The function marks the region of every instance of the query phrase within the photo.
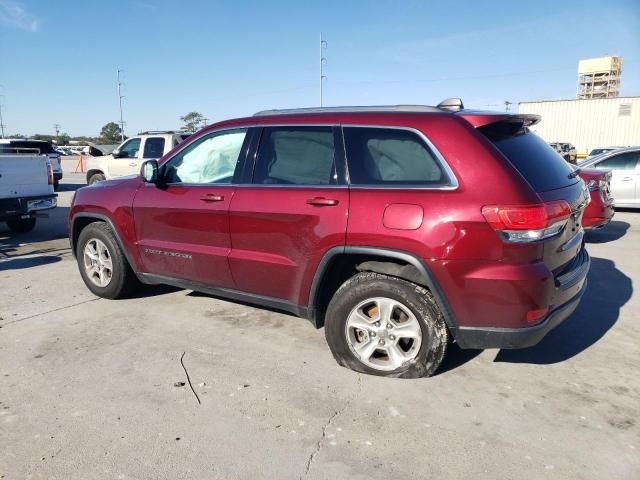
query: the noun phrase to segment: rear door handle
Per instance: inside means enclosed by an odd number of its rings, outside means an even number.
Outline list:
[[[224,201],[224,196],[222,195],[208,194],[207,195],[201,196],[200,199],[201,201],[210,202],[217,202]]]
[[[137,162],[130,162],[130,164],[128,165],[133,166],[137,166]]]
[[[633,180],[633,177],[632,177],[626,176],[628,177],[624,177],[620,180],[625,181],[629,181]]]
[[[316,197],[314,198],[308,199],[307,198],[306,203],[310,205],[321,206],[333,206],[338,205],[339,201],[334,199],[329,199],[322,197]]]

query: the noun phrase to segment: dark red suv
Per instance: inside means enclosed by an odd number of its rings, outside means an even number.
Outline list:
[[[398,377],[430,376],[442,361],[449,340],[464,348],[523,348],[537,343],[546,333],[574,311],[584,290],[590,261],[584,247],[581,215],[590,198],[584,182],[547,144],[528,130],[538,116],[465,111],[459,101],[450,100],[437,107],[410,106],[312,109],[261,112],[252,117],[222,122],[201,130],[159,160],[144,162],[140,177],[111,180],[77,190],[70,213],[70,239],[83,279],[90,290],[102,298],[122,298],[138,283],[169,284],[284,311],[309,319],[317,327],[324,326],[331,352],[340,364],[365,373]]]

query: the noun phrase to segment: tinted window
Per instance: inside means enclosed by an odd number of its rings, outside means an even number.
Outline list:
[[[539,137],[529,131],[517,122],[500,122],[478,129],[485,134],[536,191],[541,192],[561,188],[577,182],[578,178],[568,178],[574,172],[570,165]]]
[[[11,141],[7,146],[11,148],[30,149],[39,149],[40,154],[44,154],[57,153],[49,142],[44,141],[26,140],[20,140],[16,141]]]
[[[153,137],[151,138],[147,138],[145,142],[144,150],[143,154],[143,158],[158,158],[162,157],[164,151],[165,139],[157,137]]]
[[[401,184],[439,185],[448,182],[438,161],[417,134],[411,131],[396,129],[345,127],[344,132],[347,158],[351,183],[356,185]]]
[[[123,144],[120,148],[121,158],[137,158],[140,147],[141,140],[139,138],[135,138],[128,141]]]
[[[274,127],[264,129],[260,144],[256,168],[254,176],[254,183],[263,184],[283,184],[324,185],[338,183],[334,165],[334,135],[331,127]]]
[[[236,165],[240,155],[246,134],[246,129],[211,134],[200,139],[185,148],[167,162],[164,168],[164,180],[168,183],[213,184],[227,184],[232,182]]]
[[[638,161],[638,157],[640,157],[640,152],[628,152],[616,155],[600,162],[595,165],[596,168],[601,169],[630,170],[634,170]]]

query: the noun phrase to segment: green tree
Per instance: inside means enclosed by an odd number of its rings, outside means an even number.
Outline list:
[[[100,135],[98,142],[105,144],[117,144],[121,142],[121,131],[120,126],[114,122],[110,122],[102,127]]]
[[[201,128],[204,118],[202,114],[194,111],[180,117],[180,120],[185,124],[180,128],[184,131],[190,133],[194,133]]]

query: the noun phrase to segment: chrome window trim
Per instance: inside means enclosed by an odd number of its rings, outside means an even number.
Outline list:
[[[449,184],[445,185],[432,186],[409,184],[384,185],[376,184],[366,185],[368,184],[356,185],[351,183],[348,166],[348,159],[346,153],[346,144],[343,131],[342,133],[345,162],[345,185],[285,185],[245,184],[216,184],[222,186],[223,185],[248,186],[266,188],[343,188],[347,187],[353,189],[412,190],[425,190],[454,191],[459,188],[459,182],[446,160],[440,152],[424,133],[413,127],[392,125],[358,124],[347,124],[318,122],[320,123],[261,123],[221,128],[208,133],[216,133],[231,130],[258,128],[281,127],[339,127],[342,131],[344,127],[405,130],[415,134],[423,141],[434,155],[448,178]],[[203,137],[198,137],[187,144],[180,144],[182,148],[173,156],[161,164],[164,165],[195,141]],[[215,184],[196,184],[194,185],[210,186]],[[184,184],[166,184],[170,185],[186,185]]]
[[[350,188],[355,189],[388,189],[395,190],[399,189],[426,190],[434,190],[453,191],[459,189],[459,183],[454,173],[443,156],[435,146],[424,133],[417,129],[412,127],[400,126],[374,125],[355,124],[342,124],[341,128],[370,128],[383,129],[402,130],[412,132],[422,139],[433,154],[443,170],[449,181],[449,185],[439,185],[435,186],[408,184],[396,184],[392,185],[372,184],[361,184],[355,185],[350,182],[350,178],[348,174],[348,158],[346,154],[346,141],[343,141],[345,149],[345,156],[347,164],[347,176]]]

